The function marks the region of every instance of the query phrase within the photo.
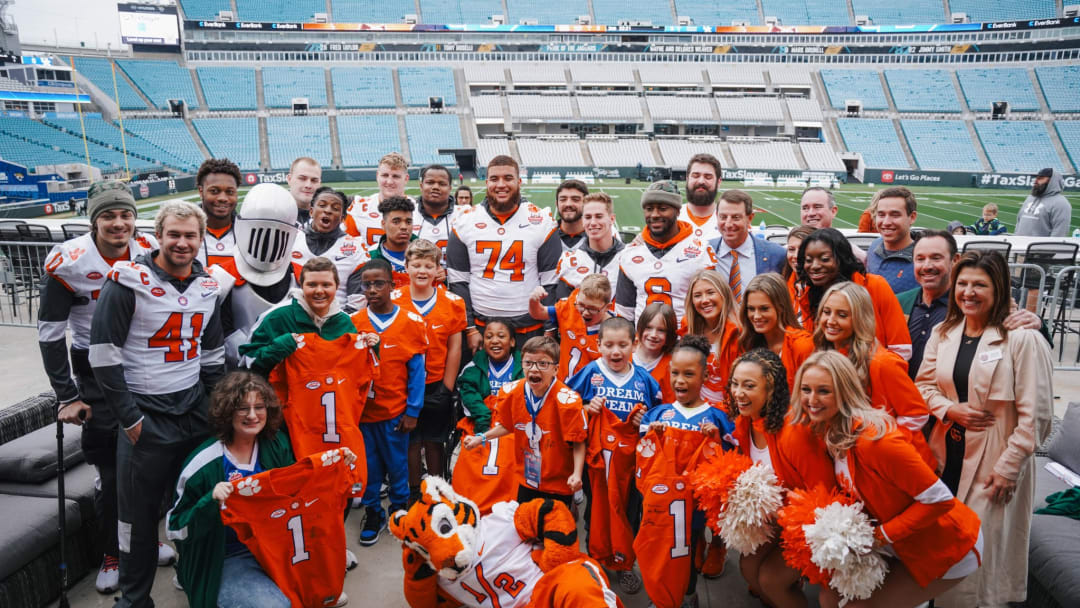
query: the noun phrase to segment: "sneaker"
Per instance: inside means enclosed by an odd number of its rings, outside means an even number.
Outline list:
[[[709,547],[708,553],[701,568],[701,575],[707,579],[719,578],[723,573],[725,566],[727,554],[727,549],[720,538],[714,538]]]
[[[387,527],[386,517],[378,512],[373,507],[367,507],[365,521],[360,535],[359,544],[366,547],[375,545],[378,541],[379,536]]]
[[[346,548],[346,570],[349,571],[357,567],[358,565],[358,560],[354,552]]]
[[[336,602],[328,608],[338,608],[344,606],[348,603],[348,597],[346,593],[342,591],[338,598]]]
[[[157,565],[160,567],[172,565],[176,559],[176,551],[169,545],[159,542],[158,545],[158,550]]]
[[[105,555],[101,564],[95,583],[96,590],[100,593],[107,594],[117,591],[119,587],[119,581],[118,558],[114,556]]]
[[[633,595],[639,592],[642,586],[642,579],[632,570],[627,571],[619,571],[616,576],[617,584],[620,590],[626,594]]]
[[[681,608],[699,608],[698,596],[697,596],[696,592],[684,596],[684,599],[681,605]]]
[[[353,498],[351,502],[351,509],[359,509],[364,507],[362,502],[362,498]]]
[[[184,591],[182,584],[179,582],[177,573],[172,576],[172,583],[173,585],[177,590]]]
[[[578,505],[582,504],[585,500],[585,493],[581,490],[577,490],[573,496],[573,502]]]

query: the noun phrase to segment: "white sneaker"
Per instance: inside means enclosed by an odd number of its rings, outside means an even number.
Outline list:
[[[157,565],[160,567],[172,565],[176,559],[176,551],[169,545],[159,542],[158,545],[158,550]]]
[[[346,548],[346,570],[348,571],[353,569],[358,566],[358,560],[354,552]]]
[[[108,594],[117,591],[119,587],[118,557],[105,555],[95,582],[96,589],[99,593]]]
[[[342,591],[338,598],[336,603],[330,606],[329,608],[338,608],[344,606],[348,603],[348,598],[346,592]]]

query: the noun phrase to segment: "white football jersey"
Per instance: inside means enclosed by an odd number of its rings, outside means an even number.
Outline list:
[[[370,259],[368,252],[363,246],[361,240],[346,234],[340,237],[328,250],[321,254],[332,262],[337,270],[339,282],[336,297],[339,304],[344,307],[349,302],[346,290],[348,278],[358,269]],[[301,266],[316,255],[309,250],[305,236],[300,234],[295,241],[292,256],[294,264]]]
[[[210,229],[206,229],[202,245],[195,256],[206,268],[215,264],[220,264],[233,257],[236,246],[236,239],[235,224],[233,224],[220,238],[212,233]]]
[[[366,250],[374,246],[385,233],[381,223],[382,216],[378,209],[381,199],[381,194],[377,192],[367,197],[355,197],[346,214],[343,227],[349,235],[359,238]],[[411,197],[406,197],[415,204],[416,200]]]
[[[563,252],[557,267],[557,277],[573,289],[580,287],[583,278],[589,274],[598,273],[608,277],[611,287],[612,299],[616,292],[620,265],[625,249],[614,256],[606,265],[600,266],[582,249],[571,249]]]
[[[549,213],[524,200],[508,219],[501,223],[489,214],[486,205],[467,208],[458,214],[453,224],[454,232],[467,251],[468,272],[464,272],[458,264],[448,265],[448,283],[468,282],[473,310],[478,314],[487,317],[517,317],[528,313],[529,295],[535,287],[555,283],[555,270],[561,249],[557,242],[547,248],[551,259],[540,259],[541,248],[553,234],[557,225]]]
[[[442,253],[441,263],[444,268],[446,264],[446,247],[455,219],[463,207],[459,207],[451,203],[450,213],[432,223],[425,219],[419,209],[420,204],[417,200],[417,207],[414,211],[413,222],[413,233],[420,239],[425,239],[437,245]]]
[[[90,325],[100,292],[112,267],[101,255],[91,234],[87,233],[54,246],[46,259],[44,268],[47,273],[62,284],[75,296],[87,301],[87,305],[71,306],[67,322],[39,322],[39,334],[43,342],[61,338],[66,328],[70,326],[73,349],[89,350],[90,340]],[[129,242],[128,259],[134,259],[157,248],[157,244],[152,236],[138,234]]]
[[[718,226],[715,214],[702,218],[689,214],[688,205],[684,204],[680,209],[678,220],[688,223],[693,229],[694,236],[702,242],[707,243],[722,236]]]
[[[160,280],[150,268],[136,262],[117,262],[108,275],[110,279],[132,290],[135,296],[135,317],[132,321],[126,341],[121,350],[125,379],[131,392],[147,395],[167,394],[189,388],[198,382],[202,360],[202,331],[213,315],[219,289],[218,281],[209,275],[194,280],[182,294],[169,282]],[[217,352],[213,355],[220,358],[223,353]]]
[[[690,234],[658,258],[645,243],[637,243],[627,246],[622,253],[620,269],[624,276],[619,280],[630,280],[637,294],[632,309],[623,302],[616,301],[616,311],[619,316],[634,320],[638,319],[646,306],[656,300],[670,304],[674,308],[677,318],[681,321],[685,312],[685,299],[692,277],[701,270],[716,267],[716,257],[710,246]]]
[[[533,546],[522,541],[514,524],[514,515],[518,506],[517,502],[510,501],[494,504],[491,513],[480,520],[476,544],[476,554],[471,568],[454,581],[438,577],[440,588],[469,608],[490,608],[497,605],[506,608],[516,608],[528,605],[533,587],[543,574],[532,558]]]

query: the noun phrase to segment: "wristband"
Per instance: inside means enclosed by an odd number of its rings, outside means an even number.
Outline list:
[[[488,439],[484,433],[477,433],[475,436],[479,438],[482,446],[487,444],[488,440]]]

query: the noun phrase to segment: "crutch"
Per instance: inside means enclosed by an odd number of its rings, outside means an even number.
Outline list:
[[[66,557],[66,506],[65,487],[64,438],[63,422],[59,418],[57,409],[56,435],[57,439],[57,483],[58,505],[58,525],[60,556],[60,591],[59,608],[69,608],[70,604],[67,595],[69,576]],[[80,412],[79,418],[85,420],[85,412]]]

